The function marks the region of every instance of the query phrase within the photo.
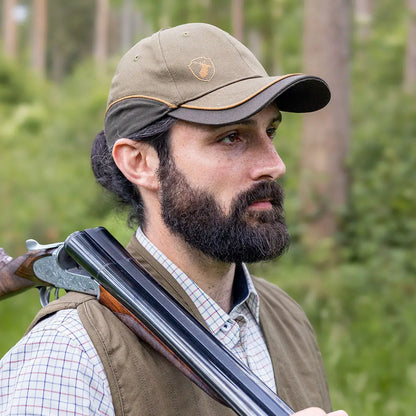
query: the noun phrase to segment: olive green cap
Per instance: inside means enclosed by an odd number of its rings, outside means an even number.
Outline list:
[[[181,120],[210,125],[227,124],[240,121],[253,115],[272,102],[275,102],[281,111],[296,112],[309,112],[319,110],[330,101],[330,92],[326,82],[315,76],[300,74],[291,74],[279,76],[269,76],[251,51],[231,35],[212,25],[201,23],[190,23],[158,32],[136,44],[120,60],[110,89],[105,120],[105,130],[108,146],[112,146],[118,138],[126,137],[168,115]]]

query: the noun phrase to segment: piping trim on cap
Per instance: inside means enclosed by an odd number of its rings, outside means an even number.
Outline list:
[[[148,99],[160,102],[174,109],[179,107],[162,99],[154,97],[143,95],[129,95],[131,96],[126,96],[116,100],[111,103],[107,108],[105,114],[109,111],[112,106],[118,103],[127,99],[136,98],[141,98]]]
[[[294,76],[303,75],[305,74],[301,73],[294,73],[292,74],[288,74],[281,77],[268,84],[262,88],[241,101],[227,106],[217,107],[206,107],[196,106],[184,104],[180,105],[179,107],[183,108],[201,110],[223,110],[233,108],[238,106],[248,101],[276,83],[286,78]]]

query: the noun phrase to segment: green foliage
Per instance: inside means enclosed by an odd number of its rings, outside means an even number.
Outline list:
[[[53,84],[45,85],[40,95],[25,87],[26,76],[11,68],[1,91],[16,90],[14,78],[20,76],[21,92],[16,97],[16,103],[11,106],[7,101],[0,108],[0,112],[8,113],[1,130],[2,162],[0,166],[0,174],[2,185],[0,191],[2,215],[0,221],[0,232],[2,236],[2,243],[14,254],[21,252],[24,240],[30,236],[44,242],[62,239],[75,229],[86,228],[107,214],[102,196],[94,182],[90,167],[89,155],[93,139],[103,126],[103,115],[105,110],[106,94],[110,80],[110,74],[98,74],[92,63],[86,63],[78,68],[59,88]],[[39,80],[28,78],[28,85],[40,83]]]
[[[51,73],[55,79],[60,79],[66,74],[70,73],[78,62],[89,57],[93,43],[94,27],[94,19],[95,1],[91,0],[73,0],[69,1],[63,0],[55,0],[48,3],[48,31],[54,35],[49,37],[48,59],[48,63],[51,69]]]
[[[402,65],[394,65],[390,63],[403,61],[406,33],[403,17],[403,8],[390,8],[386,2],[382,2],[377,10],[372,37],[364,43],[356,41],[355,48],[356,58],[353,62],[353,91],[357,91],[352,96],[352,129],[353,133],[349,163],[351,178],[350,205],[346,208],[343,238],[347,254],[352,260],[361,262],[365,261],[383,268],[389,263],[400,264],[405,273],[414,273],[416,269],[416,262],[412,253],[416,243],[416,219],[414,212],[416,201],[414,186],[416,179],[416,152],[412,151],[416,134],[416,103],[414,97],[405,95],[402,91]]]
[[[351,171],[354,179],[351,191],[351,205],[346,215],[346,231],[345,235],[352,257],[361,261],[367,258],[374,258],[384,262],[389,261],[400,262],[411,271],[416,271],[415,259],[411,252],[416,245],[416,219],[414,215],[416,200],[414,189],[416,174],[414,167],[416,163],[416,154],[412,150],[416,129],[414,121],[416,107],[414,98],[405,96],[394,89],[372,104],[362,122],[362,134],[354,140],[351,155]],[[362,101],[368,101],[363,96]]]

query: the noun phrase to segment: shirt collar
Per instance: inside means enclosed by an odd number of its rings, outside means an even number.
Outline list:
[[[257,293],[249,271],[244,263],[239,263],[241,264],[236,264],[236,268],[234,284],[233,291],[233,303],[232,310],[236,308],[245,303],[256,320],[259,325],[259,297]]]

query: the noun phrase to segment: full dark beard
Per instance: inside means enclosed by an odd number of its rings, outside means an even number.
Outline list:
[[[230,214],[225,215],[216,201],[214,196],[205,191],[191,187],[184,176],[176,167],[171,157],[167,164],[159,168],[159,177],[161,185],[161,195],[162,216],[169,229],[176,235],[180,236],[191,246],[198,249],[205,254],[217,260],[228,263],[234,263],[245,262],[250,263],[274,258],[281,255],[289,245],[289,237],[283,215],[283,190],[277,182],[260,182],[251,189],[238,195],[232,202]],[[254,201],[269,199],[273,207],[266,211],[250,211],[248,208]]]

